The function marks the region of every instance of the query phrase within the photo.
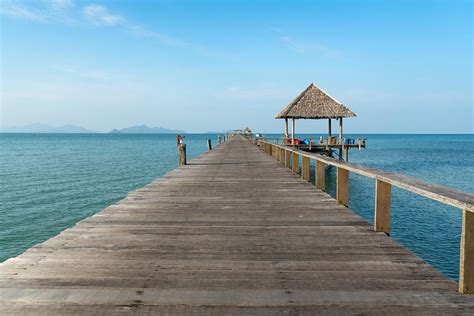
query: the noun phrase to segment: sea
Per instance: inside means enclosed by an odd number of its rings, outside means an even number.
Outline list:
[[[178,158],[174,134],[15,134],[5,133],[0,135],[0,262],[20,254],[30,247],[46,240],[125,197],[128,192],[141,187],[177,167]],[[344,136],[351,138],[362,137],[367,138],[367,148],[362,150],[354,149],[349,150],[349,161],[384,170],[401,173],[464,191],[474,193],[474,135],[405,135],[353,134]],[[428,262],[448,277],[457,280],[459,271],[459,246],[461,230],[461,210],[397,188],[392,188],[391,237]],[[349,207],[369,222],[373,224],[375,180],[350,173],[350,196]],[[216,146],[217,134],[185,134],[189,160],[207,151],[207,139],[211,139]],[[335,169],[327,168],[327,189],[329,194],[335,195]],[[296,135],[301,139],[320,136],[318,135]],[[267,137],[282,136],[274,134]]]

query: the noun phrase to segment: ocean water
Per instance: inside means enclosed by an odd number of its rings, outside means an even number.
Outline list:
[[[164,134],[0,134],[0,262],[21,253],[33,245],[47,239],[124,197],[127,193],[148,183],[176,167],[178,159],[174,135]],[[465,191],[474,193],[474,135],[347,135],[347,137],[368,137],[366,150],[350,150],[349,161],[385,170],[398,172]],[[391,236],[448,276],[454,279],[458,279],[459,257],[459,245],[461,229],[461,210],[394,188],[392,195],[392,224]],[[369,222],[373,224],[374,191],[375,187],[374,180],[350,173],[350,207]],[[206,140],[211,139],[216,144],[216,135],[204,134],[186,134],[188,160],[208,150]],[[330,194],[335,195],[335,168],[327,170],[327,187]],[[312,135],[297,135],[302,139]]]

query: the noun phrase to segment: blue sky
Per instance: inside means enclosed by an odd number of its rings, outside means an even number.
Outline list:
[[[358,117],[346,121],[346,132],[373,133],[472,133],[474,129],[473,102],[473,10],[471,1],[172,1],[100,1],[58,0],[18,1],[0,0],[1,38],[1,97],[0,122],[3,127],[22,125],[38,122],[54,125],[73,124],[102,131],[141,124],[181,129],[193,132],[250,127],[262,132],[283,131],[283,121],[273,119],[276,113],[313,81],[356,113]],[[304,121],[297,124],[298,132],[320,132],[326,130],[326,121]]]

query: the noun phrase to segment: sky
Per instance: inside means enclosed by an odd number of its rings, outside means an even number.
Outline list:
[[[19,1],[0,0],[0,128],[40,123],[56,126],[70,124],[101,131],[137,125],[157,126],[194,132],[217,131],[250,127],[261,133],[283,132],[285,122],[274,119],[275,115],[312,82],[322,88],[356,113],[358,117],[345,120],[345,133],[474,133],[473,96],[473,4],[470,0],[392,1],[258,1],[170,1],[29,0]],[[297,121],[296,132],[314,133],[326,131],[327,121]]]

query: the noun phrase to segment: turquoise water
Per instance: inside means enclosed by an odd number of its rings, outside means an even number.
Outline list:
[[[16,256],[28,248],[57,234],[64,229],[114,203],[122,198],[130,191],[140,187],[176,167],[178,161],[174,135],[78,134],[0,134],[0,261]],[[469,192],[474,192],[474,135],[347,135],[351,137],[368,137],[368,146],[366,150],[350,150],[349,155],[350,161],[385,170],[399,172]],[[399,189],[394,188],[392,199],[392,237],[397,240],[450,277],[454,279],[458,278],[459,243],[461,228],[461,211]],[[370,222],[373,223],[374,181],[364,177],[350,174],[350,207]],[[206,140],[211,138],[215,145],[216,135],[190,134],[186,136],[188,157],[192,158],[207,150]],[[327,169],[328,192],[334,195],[335,183],[335,172]]]

